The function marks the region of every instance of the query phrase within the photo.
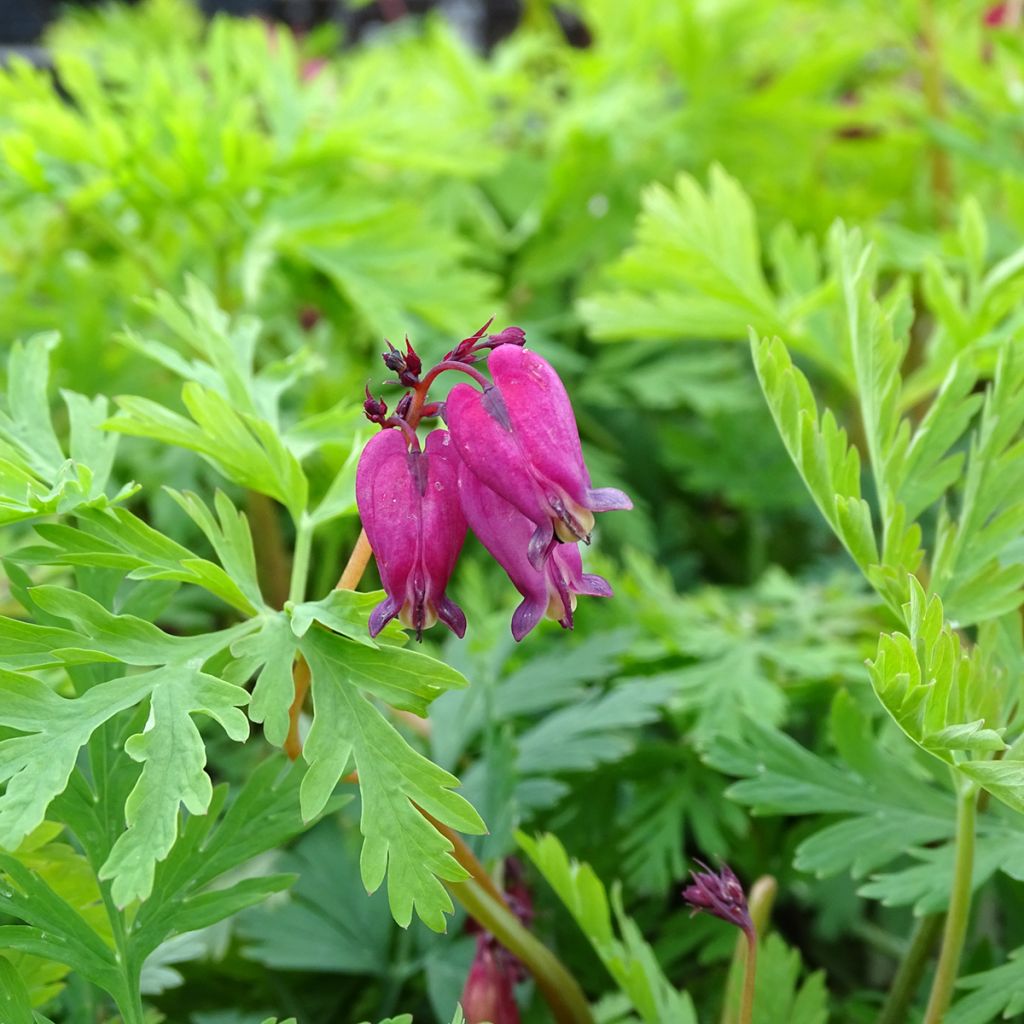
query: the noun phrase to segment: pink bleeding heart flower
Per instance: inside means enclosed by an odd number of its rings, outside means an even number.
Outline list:
[[[578,545],[573,543],[557,543],[544,557],[539,569],[532,564],[527,550],[534,530],[534,524],[515,507],[486,485],[463,463],[459,468],[458,482],[461,505],[470,527],[490,553],[502,566],[523,598],[512,617],[511,628],[515,641],[520,641],[546,616],[558,622],[565,628],[572,628],[577,595],[612,597],[612,589],[602,577],[584,573]]]
[[[552,366],[540,356],[515,344],[504,344],[494,349],[487,362],[495,385],[481,391],[469,384],[457,384],[447,398],[445,415],[458,455],[473,474],[530,520],[536,528],[528,542],[528,557],[535,569],[542,569],[556,539],[571,543],[580,540],[589,543],[595,512],[633,508],[629,497],[613,488],[594,489],[583,458],[576,421],[566,390]]]
[[[458,637],[465,635],[466,615],[444,593],[466,535],[466,521],[458,501],[457,462],[447,430],[434,430],[429,434],[423,451],[411,450],[401,430],[385,429],[370,440],[361,455],[356,474],[356,498],[361,519],[376,560],[387,597],[370,613],[369,632],[374,637],[395,617],[420,635],[440,618]]]
[[[460,1001],[467,1024],[520,1024],[520,1017],[514,993],[514,962],[496,943],[490,935],[480,935],[477,940],[476,953]]]

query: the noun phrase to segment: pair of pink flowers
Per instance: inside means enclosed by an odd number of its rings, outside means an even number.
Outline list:
[[[589,543],[595,512],[633,507],[621,490],[593,488],[583,457],[572,407],[562,382],[547,360],[523,347],[523,331],[510,328],[481,341],[482,331],[464,342],[420,381],[420,363],[410,349],[405,358],[393,350],[384,357],[403,382],[423,389],[444,369],[465,370],[481,387],[462,382],[452,389],[442,409],[449,429],[431,430],[421,451],[413,424],[400,417],[375,418],[387,427],[367,444],[357,469],[357,503],[387,596],[370,616],[370,634],[375,636],[395,616],[419,634],[440,619],[461,638],[466,628],[466,616],[445,592],[469,527],[499,563],[523,598],[512,618],[512,634],[518,642],[546,616],[571,629],[577,595],[611,596],[611,588],[603,578],[583,572],[578,542]],[[490,380],[468,365],[489,348]],[[406,396],[397,409],[407,412],[412,404]]]

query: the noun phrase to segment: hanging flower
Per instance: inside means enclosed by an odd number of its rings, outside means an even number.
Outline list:
[[[578,595],[611,596],[611,587],[601,577],[584,573],[578,542],[589,543],[596,512],[633,507],[621,490],[592,488],[569,398],[554,369],[540,356],[524,348],[526,334],[516,326],[487,335],[490,322],[457,344],[442,361],[427,371],[406,337],[404,351],[389,343],[382,361],[406,390],[389,416],[387,404],[367,391],[363,405],[366,418],[384,428],[361,453],[356,482],[357,504],[387,595],[369,617],[371,637],[395,617],[421,634],[440,618],[461,638],[466,628],[465,615],[444,593],[469,524],[524,598],[512,616],[512,633],[518,642],[546,616],[571,629]],[[428,390],[439,374],[454,370],[472,377],[477,385],[457,384],[444,403],[429,400]],[[443,415],[450,430],[432,430],[421,453],[417,436],[419,421]],[[473,364],[487,354],[491,380]]]
[[[633,508],[629,497],[613,488],[594,489],[584,461],[574,414],[565,388],[551,365],[539,355],[516,344],[504,344],[494,349],[487,363],[495,384],[481,391],[468,384],[455,385],[447,399],[445,415],[458,456],[473,474],[536,526],[528,543],[528,558],[539,571],[556,542],[590,541],[595,512]]]
[[[369,440],[357,466],[356,497],[361,519],[376,560],[387,597],[372,611],[369,622],[370,636],[375,636],[395,616],[420,635],[440,618],[459,638],[465,634],[466,616],[444,593],[462,546],[467,525],[458,500],[457,467],[447,430],[434,430],[428,435],[423,452],[411,447],[403,431],[388,428]]]
[[[512,617],[511,628],[515,641],[521,641],[545,616],[558,622],[565,628],[572,628],[577,595],[612,597],[611,587],[602,577],[583,573],[579,546],[574,543],[555,544],[537,569],[527,555],[529,542],[534,529],[532,523],[512,505],[485,485],[463,464],[459,470],[458,481],[460,501],[470,527],[490,553],[503,568],[523,598]]]

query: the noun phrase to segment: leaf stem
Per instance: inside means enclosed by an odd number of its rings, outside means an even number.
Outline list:
[[[958,794],[954,870],[949,907],[944,927],[940,955],[923,1024],[941,1024],[949,1007],[958,971],[968,923],[972,892],[976,811],[978,787],[960,782]]]
[[[288,600],[294,603],[302,602],[305,597],[314,528],[313,520],[307,515],[303,514],[297,525],[296,534],[288,596]]]
[[[910,1007],[931,953],[942,927],[944,915],[937,913],[922,917],[917,924],[895,976],[891,987],[876,1024],[902,1024],[908,1018]]]
[[[549,1007],[555,1024],[595,1024],[585,996],[576,980],[552,952],[525,928],[515,916],[501,902],[495,901],[473,878],[459,883],[448,883],[453,896],[480,925],[493,934],[503,947],[517,957],[530,973]]]

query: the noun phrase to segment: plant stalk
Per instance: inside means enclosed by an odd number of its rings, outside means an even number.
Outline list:
[[[929,998],[923,1024],[941,1024],[950,1005],[966,934],[971,904],[974,855],[976,811],[978,787],[960,782],[958,786],[954,871],[949,907],[944,927],[939,959]]]
[[[503,903],[496,901],[472,878],[466,881],[448,884],[450,892],[472,918],[489,932],[527,968],[548,1005],[555,1024],[595,1024],[586,998],[575,979],[549,949],[528,931]]]
[[[893,982],[876,1024],[901,1024],[908,1019],[909,1011],[932,951],[941,931],[944,918],[944,914],[938,913],[925,916],[918,921],[905,954],[894,977]]]
[[[749,942],[745,933],[737,937],[727,979],[720,1024],[738,1024],[737,1007],[741,1006],[748,982],[752,987],[757,965],[751,965],[748,954]],[[768,875],[758,878],[751,888],[748,900],[749,911],[755,934],[760,936],[765,934],[778,887],[776,880],[773,876]],[[753,1000],[753,988],[749,997]],[[744,987],[741,993],[741,983]]]
[[[365,530],[361,530],[347,563],[335,588],[353,590],[357,588],[368,565],[372,552]]]
[[[125,927],[123,915],[114,902],[108,884],[100,884],[100,891],[107,917],[111,925],[114,941],[123,978],[123,986],[115,998],[116,1005],[124,1024],[145,1024],[145,1013],[141,997],[139,973],[130,954],[129,942]]]
[[[303,515],[297,526],[288,596],[288,600],[293,603],[301,603],[305,598],[314,528],[309,516]]]
[[[295,761],[302,755],[302,743],[299,731],[299,724],[302,710],[311,682],[311,673],[307,662],[302,656],[298,654],[293,665],[294,698],[289,710],[289,730],[283,748],[290,760]]]
[[[754,1003],[757,956],[757,939],[755,933],[745,934],[746,942],[746,955],[744,969],[744,979],[740,1005],[739,1024],[752,1024]]]
[[[288,596],[289,558],[282,536],[277,507],[271,498],[250,489],[247,498],[247,508],[253,539],[261,588],[265,599],[273,608],[281,608]]]

